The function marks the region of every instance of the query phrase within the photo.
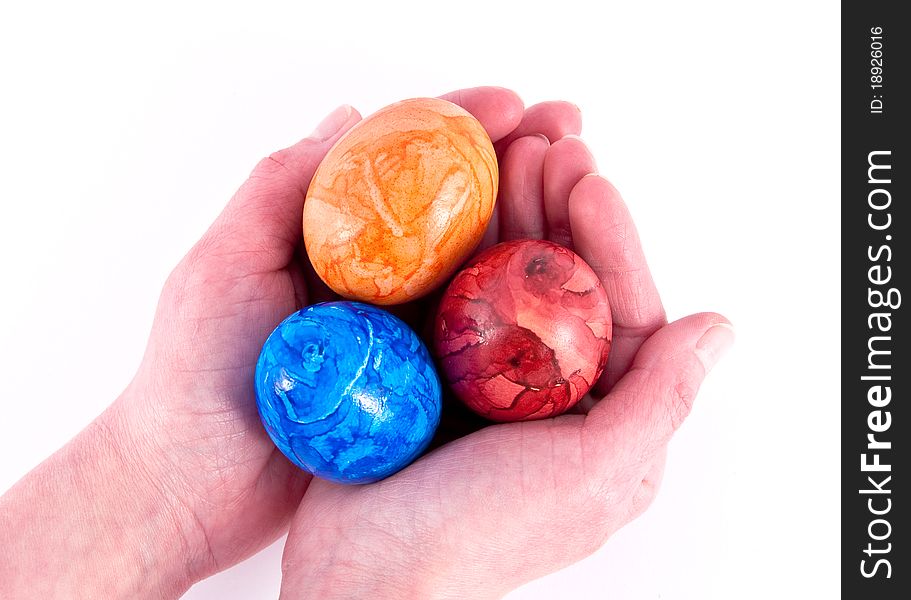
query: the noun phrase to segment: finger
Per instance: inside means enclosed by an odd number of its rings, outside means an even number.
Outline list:
[[[604,468],[616,469],[617,459],[629,469],[646,468],[657,456],[688,415],[697,392],[706,374],[733,342],[733,330],[727,320],[715,313],[701,313],[684,318],[662,328],[643,344],[630,370],[603,400],[593,407],[587,416],[583,428],[586,456],[597,462],[605,461]]]
[[[625,204],[616,189],[601,176],[585,176],[572,189],[569,200],[569,216],[575,250],[592,268],[599,277],[608,295],[613,318],[613,334],[612,345],[605,374],[593,390],[593,396],[599,397],[608,391],[627,370],[643,341],[666,323],[665,311],[647,265],[635,226]]]
[[[508,148],[502,161],[500,194],[497,202],[500,208],[499,218],[500,234],[500,241],[520,239],[542,239],[544,235],[545,220],[543,192],[543,172],[545,159],[549,145],[548,139],[538,134],[517,139]]]
[[[478,247],[471,256],[475,256],[484,250],[500,241],[499,230],[499,224],[500,220],[499,215],[500,210],[498,202],[495,205],[487,228]]]
[[[496,142],[514,130],[519,125],[524,113],[524,107],[523,103],[517,94],[511,90],[505,88],[490,86],[485,86],[454,91],[443,95],[439,98],[455,103],[465,109],[481,122],[493,142]]]
[[[571,249],[574,248],[569,215],[569,200],[572,189],[581,178],[596,171],[594,158],[582,140],[576,136],[570,135],[558,140],[551,145],[545,158],[543,174],[544,190],[544,201],[547,229],[547,238],[551,241]]]
[[[360,120],[360,115],[351,106],[341,106],[325,118],[311,135],[292,146],[274,153],[259,163],[197,246],[196,251],[229,258],[233,267],[251,272],[267,272],[280,269],[289,264],[302,237],[302,211],[307,188],[319,163],[338,138]]]
[[[532,106],[525,110],[520,123],[509,133],[494,145],[499,157],[503,154],[511,142],[518,138],[536,134],[545,135],[550,141],[556,141],[569,134],[579,135],[581,131],[581,113],[578,107],[571,103],[563,101],[547,101]]]
[[[459,90],[442,95],[441,98],[459,105],[476,117],[484,127],[493,142],[495,142],[515,129],[522,119],[524,112],[524,105],[516,93],[508,89],[491,86],[484,86]],[[495,205],[486,231],[478,247],[475,251],[474,255],[499,242],[499,206]]]

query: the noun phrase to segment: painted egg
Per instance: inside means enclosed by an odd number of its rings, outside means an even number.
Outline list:
[[[486,250],[456,276],[445,292],[438,311],[434,328],[434,349],[446,379],[456,396],[478,414],[495,421],[533,420],[555,416],[574,406],[599,378],[607,362],[612,332],[612,320],[606,292],[595,273],[581,258],[568,249],[548,241],[523,240],[498,244]]]
[[[256,400],[261,419],[274,444],[297,466],[317,476],[340,483],[366,483],[384,478],[407,466],[427,447],[439,423],[441,410],[441,386],[427,348],[406,324],[382,309],[354,302],[331,302],[310,306],[286,318],[266,340],[256,367],[255,382]]]
[[[382,305],[399,304],[419,297],[444,283],[478,245],[492,215],[498,184],[498,169],[493,145],[482,125],[461,107],[441,99],[419,98],[393,104],[360,121],[331,148],[319,166],[308,189],[303,215],[304,246],[316,272],[331,289],[344,297]]]

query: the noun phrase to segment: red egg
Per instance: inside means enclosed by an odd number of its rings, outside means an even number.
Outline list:
[[[599,378],[606,364],[611,342],[612,320],[606,292],[589,265],[567,248],[543,240],[523,240],[502,243],[486,250],[454,278],[441,300],[434,327],[434,350],[451,389],[467,406],[484,417],[497,421],[533,420],[555,416],[574,406]]]

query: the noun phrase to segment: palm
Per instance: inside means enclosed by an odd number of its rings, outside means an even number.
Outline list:
[[[167,340],[167,354],[148,353],[183,368],[175,370],[152,365],[146,371],[168,377],[153,387],[177,392],[160,403],[157,416],[168,439],[170,464],[164,467],[180,485],[175,494],[193,499],[192,510],[203,535],[215,570],[241,559],[281,533],[307,485],[310,477],[293,467],[272,444],[259,422],[252,396],[252,375],[258,352],[266,336],[276,323],[307,300],[294,266],[261,274],[239,272],[236,257],[209,254],[199,268],[177,269],[173,275],[182,298],[161,301],[152,342]]]

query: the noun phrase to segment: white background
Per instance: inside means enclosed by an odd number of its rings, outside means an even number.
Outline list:
[[[498,84],[516,89],[528,104],[557,97],[573,101],[583,109],[583,136],[596,153],[601,172],[616,184],[630,204],[671,319],[702,310],[718,310],[734,321],[739,342],[704,385],[692,415],[672,443],[664,486],[651,510],[584,562],[516,590],[509,599],[560,598],[825,598],[837,595],[839,522],[838,451],[839,7],[833,2],[600,2],[393,4],[250,3],[248,7],[146,4],[148,11],[81,3],[5,3],[0,10],[0,326],[0,490],[4,490],[81,429],[123,390],[141,358],[159,290],[170,270],[206,227],[261,156],[298,140],[338,103],[352,103],[365,115],[395,100],[481,84]],[[191,589],[190,599],[273,598],[278,594],[281,542],[258,556]]]

